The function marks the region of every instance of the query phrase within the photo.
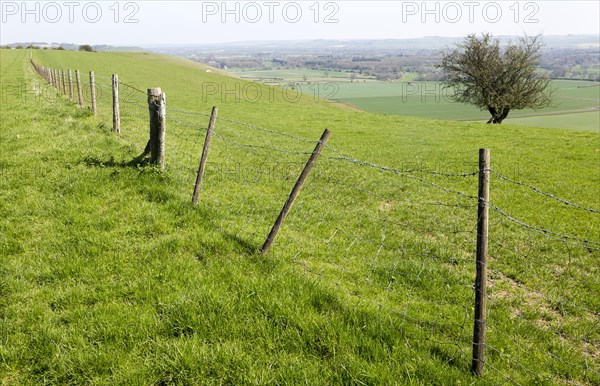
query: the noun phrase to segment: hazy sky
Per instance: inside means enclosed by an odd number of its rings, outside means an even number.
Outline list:
[[[5,44],[20,41],[61,42],[97,44],[133,45],[214,43],[246,40],[411,38],[425,36],[462,36],[474,32],[490,32],[496,35],[544,34],[549,35],[582,34],[600,34],[600,2],[596,0],[586,1],[350,1],[109,1],[1,1],[1,18],[0,43]]]

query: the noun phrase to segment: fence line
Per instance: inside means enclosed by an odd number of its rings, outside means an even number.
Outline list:
[[[317,141],[225,117],[206,120],[217,115],[166,107],[161,89],[144,92],[135,85],[90,72],[90,109],[102,119],[118,116],[121,138],[143,144],[139,139],[150,138],[144,150],[149,150],[153,161],[166,169],[165,178],[198,198],[200,169],[195,166],[202,153],[204,182],[201,202],[210,215],[208,221],[225,234],[235,235],[250,254],[268,250],[273,242],[272,255],[288,259],[303,272],[326,285],[333,285],[346,295],[398,317],[402,338],[453,348],[451,360],[469,361],[468,350],[473,348],[472,371],[483,377],[485,368],[509,384],[529,383],[515,372],[522,371],[540,380],[567,384],[600,383],[600,370],[596,361],[598,340],[592,334],[599,324],[600,312],[594,310],[594,301],[577,299],[558,285],[548,294],[513,281],[510,266],[504,266],[505,256],[516,257],[522,273],[530,272],[534,262],[553,270],[561,259],[545,249],[551,243],[559,251],[565,250],[569,266],[576,265],[577,258],[600,251],[600,242],[531,225],[510,215],[480,190],[476,196],[464,188],[474,189],[476,177],[491,176],[509,184],[524,187],[569,207],[596,215],[599,210],[573,203],[525,182],[509,179],[484,162],[476,171],[470,170],[453,173],[423,169],[401,169],[377,164],[349,156],[321,140]],[[321,155],[306,185],[291,210],[290,188],[310,156]],[[64,71],[41,66],[31,60],[32,67],[62,94],[73,101],[73,93],[67,94]],[[496,322],[507,318],[517,323],[514,331]],[[560,346],[561,338],[579,350],[575,354]],[[562,272],[556,281],[559,285],[575,274]],[[276,242],[267,232],[276,228],[281,230]],[[547,259],[531,260],[536,253],[551,256]],[[483,216],[482,207],[492,208],[491,217]],[[516,355],[499,349],[509,343]],[[490,235],[483,231],[483,221],[490,223]],[[473,322],[474,334],[469,336],[468,320]],[[549,323],[537,316],[540,312],[548,314]],[[321,144],[323,149],[311,151],[310,147]],[[454,289],[439,294],[439,287]],[[563,329],[573,329],[577,333],[564,333]],[[112,105],[112,111],[97,110]],[[474,297],[477,311],[472,315]],[[164,139],[167,124],[169,141]],[[513,292],[521,294],[519,299],[514,298]],[[490,324],[494,329],[484,333]]]

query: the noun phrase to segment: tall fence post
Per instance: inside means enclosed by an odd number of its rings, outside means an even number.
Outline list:
[[[74,95],[74,90],[72,76],[72,71],[70,70],[68,70],[68,79],[69,93],[69,97],[71,101],[73,101]]]
[[[83,95],[81,81],[80,75],[80,71],[79,70],[75,70],[76,84],[77,84],[78,102],[80,107],[83,107]]]
[[[165,147],[166,119],[166,95],[162,92],[160,88],[155,88],[151,89],[148,89],[148,102],[150,118],[150,159],[151,163],[159,165],[160,169],[164,169],[165,159],[164,151]]]
[[[97,115],[96,98],[95,77],[94,72],[90,70],[89,75],[90,83],[91,103],[91,107],[92,113],[95,117]]]
[[[331,134],[332,133],[326,128],[312,153],[303,170],[292,190],[280,213],[267,238],[261,249],[261,255],[267,254],[280,229],[296,198],[301,190],[321,151],[326,144]]]
[[[113,111],[113,131],[118,134],[121,132],[120,127],[120,120],[119,97],[119,88],[118,75],[113,73],[112,78],[112,89]]]
[[[490,150],[485,148],[479,150],[479,169],[478,202],[477,241],[476,260],[475,303],[473,345],[472,368],[472,372],[478,376],[483,376],[485,344],[486,314],[487,286],[487,268],[486,263],[488,251],[489,199],[490,169]]]
[[[204,144],[196,180],[192,198],[192,204],[196,205],[198,201],[198,198],[207,160],[212,133],[214,129],[216,119],[218,112],[218,106],[213,106]]]

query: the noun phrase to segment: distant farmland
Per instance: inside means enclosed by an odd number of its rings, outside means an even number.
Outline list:
[[[339,83],[337,97],[340,101],[351,104],[361,109],[371,112],[428,118],[452,120],[476,120],[483,121],[489,119],[489,114],[470,105],[453,103],[448,98],[449,92],[444,90],[441,84],[434,82],[356,82],[352,83]],[[600,84],[597,82],[560,80],[552,82],[552,86],[556,89],[554,105],[539,111],[534,111],[529,109],[511,112],[506,122],[530,126],[566,128],[584,130],[597,130],[600,126]]]
[[[443,89],[443,84],[436,82],[416,82],[416,74],[409,73],[400,81],[381,82],[360,74],[351,82],[350,73],[341,71],[325,71],[305,69],[287,70],[236,70],[232,71],[236,76],[269,84],[287,85],[292,84],[304,93],[317,97],[339,101],[369,112],[436,119],[466,121],[487,121],[489,114],[470,105],[453,103],[449,98],[451,91]],[[556,89],[554,105],[536,112],[529,109],[511,112],[505,122],[519,125],[596,131],[600,126],[600,83],[591,81],[557,80],[552,82],[552,86]]]

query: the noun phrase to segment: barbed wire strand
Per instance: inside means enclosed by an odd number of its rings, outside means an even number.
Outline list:
[[[579,245],[585,248],[600,251],[600,242],[589,240],[567,235],[562,234],[545,229],[536,227],[525,223],[509,215],[501,209],[495,205],[490,203],[490,207],[495,211],[503,216],[509,220],[523,227],[548,236],[553,237],[557,239],[570,240],[580,242],[584,245],[574,243],[574,245]],[[599,245],[599,247],[593,247],[587,244]]]
[[[593,213],[599,213],[599,211],[595,209],[581,206],[549,193],[542,191],[541,189],[529,184],[519,181],[513,180],[493,170],[491,172],[501,179],[510,183],[521,186],[527,187],[539,194],[540,194],[558,201],[566,205]]]

